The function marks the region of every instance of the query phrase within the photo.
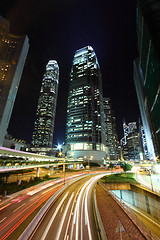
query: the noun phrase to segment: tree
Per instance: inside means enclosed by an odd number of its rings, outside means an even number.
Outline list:
[[[121,167],[123,168],[124,172],[128,171],[132,169],[132,165],[128,163],[124,162],[125,163],[122,163]]]
[[[114,168],[114,164],[112,163],[110,163],[108,167],[109,169],[113,169]]]

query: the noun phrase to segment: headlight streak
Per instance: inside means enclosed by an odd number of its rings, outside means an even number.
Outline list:
[[[45,240],[45,239],[52,224],[56,216],[64,201],[67,197],[68,196],[68,192],[67,192],[64,197],[63,197],[61,201],[56,209],[56,210],[53,215],[48,224],[46,229],[43,234],[41,238],[41,240]]]
[[[20,225],[29,215],[45,201],[52,195],[53,195],[53,190],[51,190],[51,193],[47,194],[44,196],[45,195],[39,196],[38,196],[36,200],[29,205],[22,211],[14,216],[13,217],[9,222],[4,224],[0,229],[1,232],[6,226],[7,226],[11,223],[23,213],[27,210],[37,202],[38,202],[38,204],[32,208],[28,213],[27,211],[27,214],[22,217],[10,230],[1,238],[0,239],[1,240],[5,239]],[[59,187],[55,189],[54,188],[54,193],[59,189],[61,188]]]
[[[77,200],[74,212],[73,223],[75,226],[75,238],[76,240],[83,239],[83,212],[85,209],[85,225],[87,225],[88,232],[88,236],[90,240],[92,239],[90,224],[89,220],[88,207],[88,203],[87,205],[88,200],[88,196],[90,188],[94,185],[96,181],[105,175],[107,174],[103,174],[103,175],[96,176],[92,178],[84,184],[81,190]],[[80,208],[80,203],[81,205],[81,223],[79,226]],[[81,226],[81,235],[79,238],[79,228]],[[73,232],[73,227],[71,233],[71,237],[70,239],[72,240]]]
[[[85,199],[85,222],[87,226],[88,230],[89,240],[90,240],[92,239],[91,230],[89,218],[88,209],[88,202],[87,204],[88,200],[88,195],[89,191],[91,188],[99,178],[100,178],[103,176],[99,177],[101,176],[97,176],[93,178],[92,178],[86,190]]]
[[[64,236],[64,240],[68,240],[68,237],[70,236],[67,235],[70,222],[71,218],[71,217],[73,214],[73,208],[75,204],[78,193],[78,191],[74,199],[71,209],[70,214],[68,220],[67,226],[66,227],[66,231]],[[72,239],[71,237],[70,239]],[[72,226],[73,228],[73,225]],[[71,230],[71,232],[72,232],[72,231]]]
[[[63,215],[62,220],[61,220],[59,228],[58,227],[58,232],[56,236],[56,240],[59,240],[61,232],[64,222],[64,221],[66,217],[67,212],[70,205],[71,201],[74,196],[74,192],[73,192],[68,202],[64,212]]]

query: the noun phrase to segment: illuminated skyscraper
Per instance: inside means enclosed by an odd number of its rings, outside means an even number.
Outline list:
[[[9,22],[0,16],[0,146],[2,146],[7,130],[15,100],[20,81],[23,70],[27,55],[29,47],[29,41],[27,36],[20,36],[14,35],[9,32],[10,31],[10,27]]]
[[[109,150],[109,154],[110,160],[117,160],[117,148],[118,148],[117,144],[117,140],[116,123],[115,116],[113,111],[111,102],[110,98],[104,98],[103,100],[104,108],[105,120],[106,138],[106,146],[107,146]]]
[[[57,97],[58,93],[59,77],[59,68],[57,62],[53,60],[50,60],[47,65],[45,73],[43,77],[42,84],[39,97],[35,123],[34,130],[32,138],[32,147],[39,148],[51,148],[52,146],[53,138],[54,126],[56,110]]]
[[[158,155],[160,155],[160,92],[160,23],[159,19],[160,11],[160,2],[156,0],[138,0],[138,12],[137,27],[138,39],[139,59],[134,61],[134,78],[138,100],[140,109],[141,117],[144,129],[148,151],[150,160],[155,160]]]
[[[66,137],[66,141],[67,153],[68,157],[80,158],[86,161],[99,161],[104,159],[106,155],[105,150],[105,129],[104,114],[103,103],[102,86],[102,82],[100,70],[96,55],[92,47],[88,46],[81,49],[77,50],[74,56],[71,72],[69,87],[68,102],[67,116]]]

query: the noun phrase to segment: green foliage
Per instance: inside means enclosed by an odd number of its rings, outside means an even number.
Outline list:
[[[109,169],[113,169],[114,168],[114,164],[112,163],[110,163],[108,167]]]
[[[123,168],[124,172],[129,171],[132,169],[132,165],[128,163],[124,162],[125,163],[122,163],[121,167]]]
[[[134,178],[135,173],[123,173],[119,174],[113,174],[105,176],[100,180],[104,183],[137,183],[135,179]]]
[[[49,175],[47,173],[44,177],[43,175],[43,179],[47,180],[50,179]]]

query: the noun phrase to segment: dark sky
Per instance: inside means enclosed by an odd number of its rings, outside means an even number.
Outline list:
[[[118,134],[119,139],[122,138],[122,124],[124,119],[129,122],[138,120],[139,111],[133,79],[133,60],[138,56],[137,49],[136,26],[136,0],[69,0],[1,0],[0,7],[0,14],[11,22],[11,33],[22,34],[27,34],[30,42],[30,48],[17,96],[8,131],[11,134],[15,137],[23,139],[30,143],[32,135],[39,93],[43,76],[47,62],[52,59],[57,61],[60,69],[59,88],[55,129],[54,144],[60,143],[64,142],[67,101],[67,95],[70,70],[74,54],[77,49],[90,45],[94,48],[101,68],[103,84],[103,95],[111,98],[116,117]]]

